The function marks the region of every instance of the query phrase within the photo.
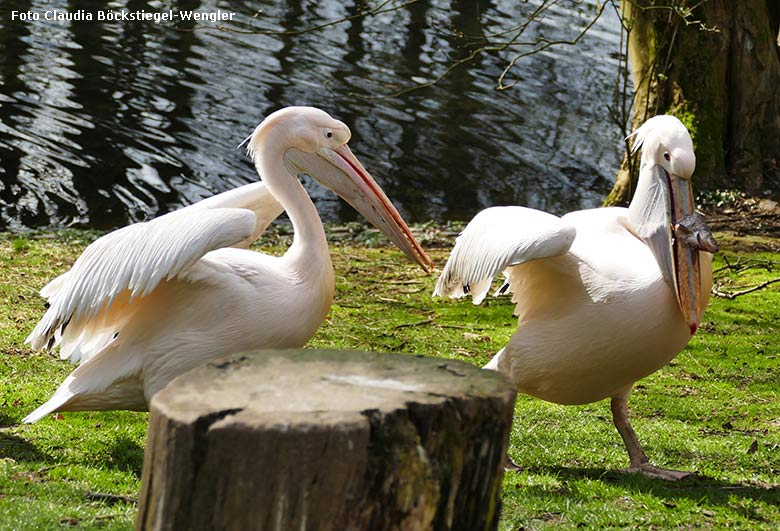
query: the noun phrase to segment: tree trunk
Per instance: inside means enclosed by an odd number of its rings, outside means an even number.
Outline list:
[[[513,387],[496,373],[455,361],[421,357],[357,352],[304,350],[300,351],[268,351],[232,356],[210,363],[175,380],[152,399],[137,529],[336,530],[493,530],[497,527],[500,505],[499,495],[515,395]]]
[[[632,113],[632,130],[650,117],[659,114],[674,114],[688,127],[694,142],[697,164],[694,179],[696,190],[737,189],[755,194],[769,188],[780,189],[780,181],[777,167],[780,156],[780,52],[777,41],[780,22],[780,9],[776,0],[620,0],[624,21],[629,28],[629,55],[635,91]],[[637,161],[625,159],[607,204],[626,204],[630,199],[638,174]],[[683,10],[692,5],[697,6],[686,16]]]

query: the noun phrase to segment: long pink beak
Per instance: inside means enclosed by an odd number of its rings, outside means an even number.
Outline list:
[[[380,187],[350,150],[345,143],[337,149],[332,151],[335,155],[335,162],[358,186],[363,193],[361,197],[352,201],[337,191],[338,194],[346,200],[389,238],[411,259],[420,265],[427,273],[433,269],[433,263],[414,236],[406,223],[396,208]]]
[[[433,264],[395,207],[380,187],[345,144],[335,149],[323,147],[314,154],[295,149],[288,150],[284,156],[290,170],[306,173],[335,192],[357,210],[372,224],[382,232],[412,260],[418,264],[428,273],[433,269]]]

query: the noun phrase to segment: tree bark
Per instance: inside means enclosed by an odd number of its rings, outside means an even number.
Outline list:
[[[632,130],[640,126],[647,118],[659,114],[674,114],[687,126],[694,141],[697,163],[694,181],[697,190],[736,189],[756,194],[767,188],[780,188],[777,164],[780,156],[780,53],[777,40],[780,15],[777,0],[707,0],[703,2],[687,0],[620,0],[624,22],[629,28],[628,44],[635,94],[632,110]],[[607,204],[626,204],[632,195],[638,173],[637,162],[626,157]],[[689,16],[684,16],[682,9],[695,5]]]
[[[179,377],[152,398],[137,529],[335,530],[493,530],[497,527],[500,505],[499,495],[515,395],[513,387],[498,374],[455,361],[409,356],[356,352],[303,350],[299,351],[268,351],[230,356]]]

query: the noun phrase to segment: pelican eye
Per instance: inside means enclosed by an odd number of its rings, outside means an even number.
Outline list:
[[[663,156],[666,161],[670,161],[671,159],[671,157],[669,153],[667,152],[665,152]]]
[[[325,134],[326,138],[330,138],[329,139],[333,137],[333,132],[331,131],[327,131]]]

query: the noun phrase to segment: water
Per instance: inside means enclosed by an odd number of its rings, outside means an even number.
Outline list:
[[[599,204],[610,187],[622,152],[621,134],[608,118],[619,54],[619,23],[611,7],[578,46],[553,48],[520,61],[509,77],[519,83],[513,90],[495,92],[495,81],[514,52],[510,50],[479,55],[431,88],[389,98],[375,98],[433,77],[465,55],[473,36],[517,25],[537,2],[421,0],[394,11],[301,34],[249,34],[212,30],[179,31],[152,22],[12,22],[11,10],[42,12],[48,9],[93,12],[107,7],[103,2],[0,0],[0,228],[82,226],[110,228],[149,218],[258,178],[251,164],[236,147],[265,115],[285,105],[316,105],[347,123],[353,131],[351,147],[410,221],[467,219],[483,207],[496,204],[522,204],[558,213]],[[236,13],[228,28],[245,31],[262,27],[287,33],[361,12],[364,0],[187,1],[173,2],[177,9]],[[593,13],[595,1],[561,1],[521,39],[572,39]],[[353,220],[359,215],[328,191],[307,180],[306,184],[325,220]],[[107,3],[110,10],[170,9],[169,3],[129,1]]]

